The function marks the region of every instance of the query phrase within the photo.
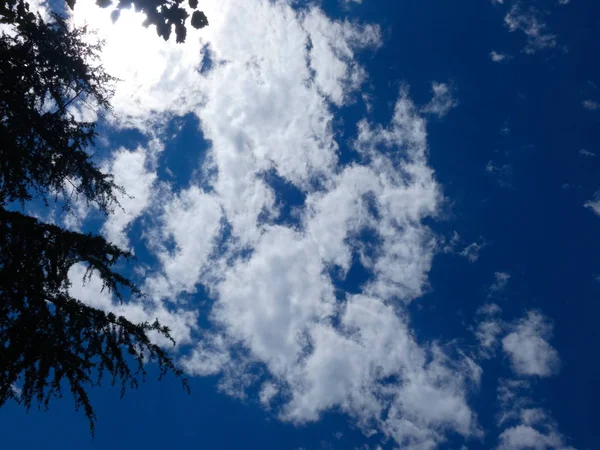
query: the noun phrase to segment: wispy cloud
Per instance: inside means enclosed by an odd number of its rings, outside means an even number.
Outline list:
[[[594,100],[588,99],[582,101],[582,106],[586,109],[590,111],[596,111],[600,109],[600,103]]]
[[[469,260],[469,262],[474,262],[479,259],[479,255],[481,251],[487,244],[483,241],[479,243],[478,242],[474,242],[470,244],[462,250],[459,254]]]
[[[498,164],[491,160],[485,165],[485,171],[492,176],[499,186],[506,188],[512,187],[513,167],[511,164]]]
[[[440,240],[440,242],[442,245],[442,251],[445,253],[450,253],[455,252],[456,247],[459,245],[461,238],[459,233],[455,229],[451,236]]]
[[[585,149],[582,149],[578,151],[581,156],[588,157],[594,157],[597,155],[593,152],[589,151]]]
[[[450,110],[456,107],[459,103],[454,94],[454,90],[451,85],[444,83],[432,82],[432,99],[423,107],[422,112],[436,115],[441,118],[445,116]]]
[[[513,170],[513,166],[510,164],[498,164],[491,160],[485,165],[485,171],[492,176],[498,185],[505,188],[509,188],[512,187]]]
[[[21,388],[16,384],[12,383],[14,384],[11,384],[10,388],[16,398],[20,398],[22,393],[22,388]]]
[[[491,295],[496,294],[504,290],[509,281],[511,277],[510,273],[502,272],[495,272],[494,276],[495,280],[493,284],[491,285],[489,290]]]
[[[497,63],[504,62],[508,61],[513,58],[512,56],[506,53],[494,51],[491,51],[489,55],[492,61]]]
[[[590,200],[585,203],[584,202],[584,207],[586,207],[590,209],[596,214],[600,216],[600,190],[595,193],[594,198],[593,200]]]
[[[494,356],[496,347],[499,339],[504,331],[504,322],[498,317],[502,310],[496,303],[487,303],[478,309],[476,313],[477,323],[473,331],[476,338],[479,344],[478,355],[482,358],[488,359]]]
[[[519,3],[515,3],[511,8],[504,18],[504,23],[510,32],[520,31],[525,34],[527,41],[524,52],[528,54],[532,54],[545,49],[551,49],[557,47],[557,41],[555,35],[547,31],[547,25],[541,19],[541,13],[536,9],[532,7],[524,10]]]

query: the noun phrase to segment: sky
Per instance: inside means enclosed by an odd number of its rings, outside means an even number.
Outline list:
[[[119,399],[119,392],[107,385],[90,392],[99,419],[95,439],[67,395],[45,412],[9,404],[0,411],[3,449],[124,449],[128,448],[432,450],[598,449],[600,436],[596,422],[600,377],[598,316],[600,312],[600,82],[600,4],[591,0],[466,0],[451,2],[426,0],[200,1],[211,25],[189,32],[186,44],[163,41],[132,12],[124,12],[115,24],[89,0],[79,0],[71,21],[91,24],[106,41],[101,61],[118,79],[112,115],[101,115],[96,159],[130,195],[121,200],[123,208],[107,218],[80,201],[71,214],[31,206],[28,212],[71,229],[96,232],[136,254],[137,262],[120,267],[148,296],[120,304],[93,279],[82,285],[83,267],[71,268],[71,293],[87,303],[140,321],[157,319],[171,327],[177,343],[173,354],[189,378],[192,391],[188,396],[173,377],[157,382],[153,366],[146,384]],[[83,104],[73,104],[73,113],[94,120],[97,115]]]

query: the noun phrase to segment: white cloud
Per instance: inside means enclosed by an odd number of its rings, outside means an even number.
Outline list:
[[[600,104],[596,101],[588,99],[582,101],[582,106],[586,109],[590,111],[596,111],[600,109]]]
[[[200,77],[195,69],[198,64],[201,44],[198,38],[200,32],[191,32],[186,45],[177,45],[173,39],[167,42],[158,37],[153,27],[145,28],[141,25],[145,17],[130,10],[122,10],[119,20],[113,25],[109,10],[101,10],[93,3],[79,2],[74,10],[74,22],[80,25],[85,23],[100,30],[99,37],[105,38],[106,44],[102,52],[102,60],[107,72],[121,80],[117,85],[116,93],[112,103],[115,115],[107,118],[116,127],[134,127],[148,132],[153,131],[165,124],[166,118],[165,113],[184,114],[203,97],[195,87],[194,81]]]
[[[90,294],[99,287],[94,280],[84,287],[73,285],[73,292],[99,307],[116,310],[137,321],[157,317],[172,328],[180,344],[193,346],[182,362],[188,374],[218,376],[221,390],[242,397],[252,390],[266,409],[276,406],[281,419],[299,423],[317,420],[329,409],[348,413],[365,432],[376,432],[403,448],[429,450],[441,445],[448,433],[469,437],[482,435],[468,401],[470,390],[478,386],[482,368],[466,356],[450,357],[452,347],[415,339],[405,304],[426,292],[433,257],[441,243],[423,221],[437,215],[444,198],[428,164],[426,124],[404,90],[400,94],[388,125],[359,122],[354,147],[360,156],[352,164],[338,165],[338,147],[332,127],[333,109],[351,103],[368,76],[355,57],[359,50],[377,48],[381,39],[378,27],[329,20],[316,5],[297,12],[286,3],[257,0],[243,2],[207,0],[203,5],[212,25],[190,35],[185,46],[166,43],[138,25],[139,17],[124,12],[108,37],[104,60],[108,69],[124,80],[115,97],[116,126],[135,126],[144,131],[163,128],[173,114],[195,113],[210,145],[189,187],[176,193],[167,185],[155,181],[152,166],[138,154],[135,179],[144,180],[134,211],[114,225],[115,235],[126,240],[128,224],[145,212],[143,237],[160,264],[147,270],[144,287],[152,300],[119,306],[106,294]],[[301,191],[306,200],[295,211],[295,225],[281,225],[277,194],[262,175],[271,171]],[[359,262],[371,276],[357,294],[338,293],[331,272],[342,278]],[[434,99],[424,109],[441,117],[457,104],[447,84],[433,84]],[[80,17],[102,27],[106,18],[94,7],[78,6]],[[472,243],[460,253],[474,262],[485,243]],[[184,299],[195,293],[202,283],[210,298],[187,304]],[[199,72],[194,70],[202,56],[212,59],[212,69]],[[196,320],[201,312],[210,322],[209,330],[199,330]],[[359,234],[369,232],[374,238],[360,241]],[[144,186],[153,186],[154,194],[148,197]],[[489,321],[498,312],[487,311]]]
[[[445,83],[432,82],[432,98],[429,102],[422,110],[423,112],[436,115],[441,118],[445,116],[450,110],[459,105],[458,101],[455,97],[451,86]]]
[[[500,307],[496,304],[492,303],[487,303],[483,305],[476,311],[476,314],[486,316],[493,316],[498,314],[502,311]]]
[[[480,357],[487,359],[491,358],[495,353],[495,348],[501,335],[504,331],[504,324],[497,316],[501,313],[501,309],[496,303],[486,303],[477,310],[476,315],[478,322],[474,330],[474,334],[479,344],[478,353]]]
[[[452,234],[449,238],[447,237],[440,239],[440,244],[444,253],[451,253],[455,252],[455,250],[461,239],[459,234],[455,229]]]
[[[436,243],[430,231],[420,223],[421,218],[435,214],[440,200],[439,190],[426,163],[426,147],[424,123],[407,97],[402,92],[389,127],[383,127],[361,122],[355,146],[365,159],[365,165],[354,164],[332,177],[324,191],[309,191],[301,217],[300,230],[278,225],[264,225],[249,257],[239,258],[225,269],[223,280],[214,285],[217,298],[211,317],[217,328],[223,331],[221,342],[230,342],[230,352],[240,344],[247,349],[249,359],[265,365],[273,378],[261,391],[261,402],[269,403],[273,395],[283,394],[282,418],[298,423],[317,420],[324,411],[335,408],[350,414],[365,429],[374,427],[397,442],[431,448],[444,439],[444,430],[452,429],[466,436],[478,433],[475,416],[466,403],[466,390],[477,378],[477,365],[453,362],[436,346],[418,346],[408,329],[403,308],[388,306],[383,299],[408,301],[422,294]],[[373,242],[360,260],[373,274],[373,280],[365,286],[363,295],[349,295],[343,303],[336,301],[333,284],[326,269],[335,264],[343,275],[350,267],[353,252],[359,251],[355,236],[363,229],[372,229],[382,243]],[[240,371],[229,371],[237,359],[216,358],[214,347],[204,356],[203,343],[185,365],[193,373],[213,373],[219,370],[223,377],[238,378]],[[381,147],[389,148],[389,156],[380,152]]]
[[[528,394],[531,389],[531,384],[528,380],[522,379],[500,379],[497,390],[497,397],[500,408],[500,413],[498,417],[498,425],[501,426],[505,425],[507,421],[518,419],[520,415],[520,410],[531,407],[532,401]]]
[[[138,19],[121,17],[106,47],[106,68],[118,68],[116,75],[126,80],[117,92],[114,111],[128,123],[146,130],[165,125],[167,114],[195,113],[211,146],[199,173],[207,175],[176,195],[163,184],[151,199],[152,225],[143,231],[151,249],[158,257],[161,267],[145,275],[153,303],[129,305],[128,315],[144,318],[162,312],[168,325],[174,318],[161,299],[178,299],[181,293],[191,293],[203,282],[214,303],[203,303],[210,310],[211,330],[201,332],[185,321],[174,324],[184,344],[194,332],[195,346],[182,363],[191,375],[219,375],[221,390],[240,397],[256,381],[249,368],[259,363],[271,378],[260,390],[259,399],[267,406],[276,396],[282,400],[281,418],[300,423],[316,419],[333,407],[354,417],[360,426],[416,448],[431,448],[443,441],[446,430],[469,436],[479,434],[476,418],[467,403],[468,389],[479,381],[480,368],[466,357],[451,360],[440,346],[414,341],[403,305],[427,290],[427,275],[438,244],[432,232],[420,221],[436,214],[442,200],[440,190],[428,165],[425,123],[405,92],[401,94],[388,127],[360,122],[355,144],[362,160],[343,169],[337,167],[338,146],[333,136],[331,104],[340,106],[350,101],[367,75],[354,58],[358,49],[379,46],[379,28],[329,20],[318,7],[311,7],[299,13],[283,2],[256,1],[243,3],[217,1],[204,3],[212,25],[201,33],[206,48],[189,36],[189,45],[179,47],[159,41],[144,31],[126,38]],[[270,170],[305,193],[306,203],[299,208],[297,227],[276,225],[280,212],[272,189],[260,174]],[[356,255],[373,276],[361,293],[338,301],[329,270],[345,275]],[[211,55],[213,69],[201,74],[193,71],[200,52]],[[359,242],[357,234],[370,229],[376,237],[371,243]],[[116,308],[110,298],[99,297],[98,306]],[[152,42],[139,54],[128,45]]]
[[[558,4],[563,5],[569,4],[571,0],[558,0]]]
[[[494,51],[491,51],[489,56],[492,61],[497,63],[505,61],[512,59],[512,56],[506,53]]]
[[[367,25],[358,30],[356,25],[346,22],[332,22],[317,9],[310,9],[304,18],[302,25],[308,34],[310,49],[310,68],[315,71],[315,81],[319,89],[336,105],[341,105],[347,92],[353,91],[361,85],[367,75],[364,70],[354,59],[354,53],[356,49],[368,47],[379,47],[381,40],[378,27]]]
[[[510,32],[519,31],[523,32],[527,38],[527,42],[523,52],[528,54],[532,54],[540,50],[555,48],[557,46],[556,35],[546,32],[547,25],[541,21],[539,12],[534,7],[528,8],[525,12],[518,2],[516,3],[506,15],[504,19],[504,23]]]
[[[485,167],[485,171],[492,176],[493,176],[498,185],[505,188],[510,188],[512,185],[512,177],[513,169],[512,165],[508,164],[497,164],[490,160]]]
[[[149,244],[160,260],[162,268],[161,272],[153,274],[147,278],[145,289],[155,298],[164,298],[173,297],[183,292],[192,293],[196,291],[196,285],[200,282],[200,278],[205,269],[221,228],[222,211],[220,206],[215,198],[196,186],[192,186],[176,195],[158,195],[156,200],[164,204],[156,222],[157,228],[148,232]],[[167,242],[172,242],[172,249],[167,246]]]
[[[394,297],[409,300],[422,294],[433,255],[433,251],[437,244],[428,228],[417,224],[422,217],[435,216],[441,201],[440,189],[433,178],[433,172],[427,165],[427,154],[425,122],[418,114],[404,91],[396,104],[392,121],[389,128],[372,127],[364,121],[359,124],[359,134],[356,144],[358,150],[369,159],[374,173],[380,184],[375,196],[378,201],[378,212],[381,216],[378,228],[378,235],[381,240],[381,256],[373,265],[375,280],[369,287],[368,292],[385,298]],[[376,151],[383,146],[391,150],[390,157],[385,157]]]
[[[600,191],[598,191],[594,196],[594,200],[586,201],[588,202],[584,203],[584,207],[586,207],[590,209],[596,214],[600,216]]]
[[[596,155],[596,154],[592,152],[585,149],[582,149],[578,151],[581,156],[588,157],[595,157]]]
[[[19,387],[16,383],[12,383],[10,387],[10,388],[14,395],[18,399],[20,399],[22,392],[22,388]]]
[[[262,386],[259,393],[259,398],[262,405],[267,408],[270,408],[270,404],[273,398],[279,393],[279,389],[277,388],[276,384],[266,381]]]
[[[495,272],[494,276],[496,281],[490,286],[489,292],[490,296],[498,293],[504,290],[507,284],[511,277],[510,273],[502,272]]]
[[[537,449],[575,450],[566,443],[566,439],[558,432],[558,427],[548,411],[536,406],[530,395],[531,385],[524,380],[501,380],[498,390],[498,398],[501,410],[499,426],[504,428],[498,438],[497,450],[515,450]]]
[[[546,377],[557,373],[560,363],[558,353],[548,342],[552,333],[552,326],[541,313],[534,311],[529,311],[525,317],[512,324],[509,334],[502,339],[502,346],[504,351],[510,359],[513,370],[517,375]]]
[[[514,373],[521,376],[533,376],[546,377],[557,373],[560,365],[558,353],[548,342],[552,334],[552,326],[546,317],[536,311],[530,311],[522,318],[509,324],[500,317],[501,309],[496,303],[486,303],[476,311],[476,323],[472,330],[478,342],[477,354],[480,358],[489,359],[495,355],[499,343],[501,343],[503,352],[508,356]],[[523,387],[517,382],[512,384],[508,382],[501,385],[501,401],[506,410],[506,404],[513,400],[514,392]],[[499,272],[496,276],[496,283],[492,284],[493,294],[503,290],[510,277],[506,274]]]
[[[135,151],[128,151],[124,149],[117,150],[113,155],[105,171],[114,175],[114,182],[125,189],[126,195],[118,194],[118,200],[121,207],[116,207],[113,213],[109,215],[102,228],[102,232],[107,239],[123,249],[129,249],[129,240],[126,234],[127,228],[133,221],[143,213],[150,203],[151,189],[156,177],[154,171],[148,169],[148,157],[145,149],[139,148]],[[160,150],[160,145],[155,143],[149,147],[154,147],[150,152]]]
[[[575,450],[571,447],[566,445],[562,436],[552,429],[545,433],[541,432],[530,426],[526,425],[517,425],[503,431],[499,437],[499,441],[498,450],[546,450],[550,449],[563,450]]]
[[[492,319],[490,320],[485,320],[479,323],[475,331],[475,336],[479,343],[480,347],[480,357],[489,358],[494,355],[494,349],[503,330],[502,325],[496,320]]]
[[[480,251],[486,246],[485,242],[477,243],[479,242],[473,242],[463,249],[459,254],[469,260],[469,262],[476,262],[479,258]]]
[[[91,212],[94,208],[93,204],[88,203],[86,199],[81,195],[77,194],[74,187],[69,185],[67,191],[71,190],[69,200],[70,209],[66,212],[62,218],[62,223],[67,229],[75,231],[80,231],[81,227]],[[45,221],[54,221],[54,217],[50,218],[46,218]]]

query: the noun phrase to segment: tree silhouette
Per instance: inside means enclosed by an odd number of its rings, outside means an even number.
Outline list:
[[[116,193],[122,190],[109,174],[102,172],[94,163],[88,149],[94,143],[96,122],[77,119],[75,108],[93,108],[94,114],[109,110],[114,79],[106,73],[99,62],[100,44],[89,43],[87,28],[73,28],[57,14],[48,22],[31,12],[23,0],[0,0],[0,24],[5,25],[0,40],[0,408],[11,398],[29,408],[34,404],[48,407],[52,398],[62,395],[62,389],[68,387],[74,397],[76,408],[82,407],[94,433],[96,417],[86,389],[99,384],[105,374],[113,385],[119,383],[122,395],[127,387],[136,387],[145,377],[144,364],[150,360],[159,363],[160,377],[169,372],[180,378],[187,389],[187,382],[168,354],[150,340],[149,334],[155,333],[173,341],[168,329],[157,322],[137,324],[89,306],[69,294],[69,271],[76,263],[87,266],[85,280],[95,274],[101,278],[104,287],[123,301],[122,292],[140,295],[138,287],[113,269],[119,261],[132,259],[132,255],[98,236],[69,231],[14,211],[33,199],[41,199],[47,204],[53,199],[62,199],[68,211],[73,196],[79,196],[109,215],[118,204]]]

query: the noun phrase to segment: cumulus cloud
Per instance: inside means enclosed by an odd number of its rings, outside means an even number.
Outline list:
[[[510,359],[513,370],[517,375],[546,377],[557,373],[560,363],[558,353],[548,342],[552,334],[552,326],[546,317],[536,311],[529,311],[526,316],[512,324],[510,333],[502,339],[502,348]]]
[[[422,112],[436,115],[441,118],[445,116],[448,112],[459,104],[453,93],[454,90],[451,85],[445,83],[433,82],[432,85],[432,99],[424,107]]]
[[[432,448],[444,439],[444,430],[452,429],[468,437],[479,433],[475,417],[466,402],[466,391],[478,378],[477,365],[466,357],[457,362],[449,358],[440,346],[416,344],[408,327],[402,303],[394,307],[388,301],[409,301],[423,292],[435,245],[431,232],[420,222],[421,218],[435,214],[441,196],[431,170],[426,165],[426,145],[424,123],[405,93],[401,93],[390,125],[385,127],[361,121],[355,145],[365,161],[345,169],[331,179],[328,189],[308,193],[299,230],[281,225],[266,225],[249,258],[239,258],[224,270],[223,279],[214,286],[217,297],[211,316],[218,329],[224,330],[219,341],[230,343],[229,358],[217,359],[214,347],[205,355],[202,342],[185,364],[191,373],[213,373],[215,363],[223,365],[222,376],[238,379],[240,371],[231,371],[230,361],[235,361],[233,348],[242,345],[247,351],[245,358],[265,365],[273,379],[260,390],[260,401],[266,405],[278,398],[281,403],[280,418],[298,423],[317,420],[323,412],[334,407],[351,415],[365,429],[374,427],[400,444]],[[353,253],[358,251],[356,236],[364,229],[372,229],[378,237],[360,260],[374,275],[361,294],[347,296],[342,304],[336,298],[333,283],[326,269],[333,264],[343,274],[349,270]],[[390,153],[381,153],[381,147],[390,149]]]
[[[548,342],[552,334],[552,326],[547,318],[537,311],[530,311],[523,317],[511,323],[507,322],[500,317],[501,309],[496,303],[487,303],[478,309],[476,316],[476,324],[473,328],[474,335],[479,344],[478,353],[481,358],[488,359],[494,356],[499,342],[503,351],[509,358],[513,372],[520,376],[532,376],[547,377],[557,373],[560,365],[558,353]],[[504,389],[505,403],[510,399],[510,391],[506,385]],[[506,278],[500,277],[501,282],[509,280]]]
[[[161,40],[139,25],[140,17],[125,11],[115,26],[94,6],[78,5],[75,20],[112,30],[107,39],[104,60],[108,70],[125,81],[117,89],[113,127],[135,127],[148,134],[163,129],[173,116],[194,113],[209,147],[198,161],[196,174],[186,188],[177,190],[155,178],[157,149],[117,150],[110,161],[112,170],[137,194],[124,213],[104,224],[104,233],[127,246],[132,222],[143,220],[143,239],[157,263],[145,272],[143,288],[150,294],[147,300],[118,305],[93,279],[84,286],[74,282],[71,293],[102,309],[110,309],[133,320],[160,320],[171,327],[179,345],[190,346],[181,362],[190,375],[218,377],[221,390],[235,396],[253,395],[283,420],[298,423],[313,422],[332,409],[348,414],[365,433],[374,431],[403,448],[429,450],[438,447],[450,433],[468,437],[481,436],[476,414],[467,403],[470,391],[478,386],[482,371],[476,362],[449,344],[416,340],[406,305],[427,291],[430,265],[442,242],[425,223],[438,214],[445,199],[428,163],[427,129],[421,112],[443,116],[457,103],[448,84],[433,83],[433,100],[420,111],[402,89],[387,124],[360,120],[352,144],[357,156],[350,164],[338,164],[340,149],[333,130],[334,110],[353,101],[368,76],[358,61],[358,52],[375,49],[381,44],[379,27],[329,19],[317,5],[295,11],[288,3],[257,0],[243,2],[207,0],[203,5],[212,25],[189,36],[185,47]],[[515,367],[530,367],[508,338],[515,333],[529,338],[535,356],[547,335],[516,324],[502,342]],[[265,176],[270,172],[302,194],[290,224],[284,220],[278,193]],[[340,292],[337,281],[345,279],[353,266],[359,264],[369,277],[355,292]],[[474,242],[460,253],[474,262],[485,244]],[[495,343],[501,333],[490,329],[481,331],[481,345],[487,346],[486,331]],[[74,281],[81,277],[83,268],[76,266],[70,275]],[[481,316],[491,320],[499,313],[491,308]],[[206,315],[207,329],[201,329],[196,318]]]
[[[528,377],[533,376],[546,377],[557,374],[560,364],[558,353],[548,342],[552,335],[552,326],[547,318],[537,311],[530,311],[523,317],[513,322],[507,322],[500,317],[501,309],[496,303],[486,303],[478,309],[475,317],[476,323],[472,329],[473,333],[479,344],[477,351],[479,357],[485,359],[492,358],[496,353],[496,348],[501,344],[502,349],[510,361],[512,370],[517,376]],[[529,387],[529,382],[521,380],[502,382],[499,391],[499,398],[505,410],[502,422],[509,416],[514,408],[510,409],[505,405],[513,403],[517,390]],[[509,280],[500,277],[501,280]]]
[[[557,46],[556,35],[547,32],[547,25],[541,19],[541,15],[539,11],[532,7],[524,10],[518,2],[512,6],[510,11],[506,15],[504,19],[505,26],[512,32],[519,31],[525,34],[527,40],[524,52],[528,54],[532,54],[545,49],[551,49]]]
[[[427,275],[439,241],[422,220],[436,215],[443,198],[427,161],[426,123],[405,92],[401,91],[389,124],[359,122],[354,146],[359,157],[353,165],[338,166],[338,146],[332,128],[332,106],[342,106],[351,100],[368,75],[356,60],[356,52],[381,45],[378,27],[328,19],[317,6],[297,11],[285,3],[258,0],[246,3],[207,1],[203,7],[212,19],[200,42],[192,34],[186,47],[162,42],[142,28],[126,38],[140,18],[125,12],[107,39],[105,65],[124,81],[115,97],[116,126],[134,126],[146,132],[164,127],[169,117],[192,112],[199,118],[200,128],[211,146],[197,168],[203,179],[194,178],[188,187],[175,192],[165,183],[156,183],[149,149],[116,152],[112,169],[131,166],[130,178],[140,180],[137,201],[129,214],[105,224],[105,231],[125,243],[129,223],[145,214],[143,237],[159,266],[148,268],[143,288],[152,295],[146,301],[117,306],[107,293],[88,295],[99,286],[73,284],[73,294],[139,321],[155,316],[171,327],[180,344],[193,346],[182,362],[190,375],[218,375],[222,391],[243,397],[253,385],[263,406],[276,409],[281,419],[297,423],[316,420],[331,408],[351,415],[364,430],[374,430],[404,446],[430,449],[443,442],[447,431],[468,437],[480,434],[476,416],[466,401],[470,388],[477,385],[482,370],[468,357],[451,358],[443,345],[416,341],[410,329],[406,304],[428,290]],[[263,175],[270,171],[300,191],[305,199],[298,209],[294,225],[283,225],[275,191]],[[371,276],[357,294],[338,294],[333,277],[345,277],[353,264],[360,263]],[[201,283],[209,296],[201,305],[212,325],[205,331],[197,327],[198,304],[183,301],[196,292]],[[429,112],[443,115],[455,102],[442,85],[434,85],[434,99]],[[211,59],[210,69],[194,71],[200,57]],[[252,371],[259,364],[268,379],[259,381]],[[90,22],[102,25],[95,8]],[[374,239],[360,239],[361,233],[371,233]],[[79,20],[86,19],[86,9],[82,6]],[[147,197],[147,186],[154,186],[154,194]],[[73,280],[82,274],[74,268]]]

